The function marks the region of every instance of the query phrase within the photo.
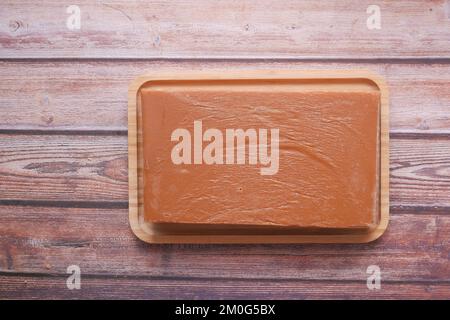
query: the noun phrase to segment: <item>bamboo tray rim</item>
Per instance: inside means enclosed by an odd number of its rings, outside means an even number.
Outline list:
[[[140,239],[149,243],[214,243],[218,244],[235,243],[340,243],[364,243],[376,240],[383,234],[389,224],[389,97],[388,88],[385,81],[381,76],[365,69],[357,69],[355,70],[244,70],[243,71],[213,70],[198,72],[178,72],[160,71],[138,77],[130,85],[128,91],[128,158],[129,180],[129,223],[134,234]],[[380,94],[379,175],[379,199],[380,221],[376,228],[368,233],[358,234],[258,234],[241,235],[231,234],[227,235],[221,234],[214,235],[208,234],[158,234],[149,222],[145,222],[143,218],[143,206],[140,185],[142,165],[138,150],[141,146],[138,112],[137,95],[142,86],[151,82],[171,81],[226,80],[327,80],[368,80],[376,86]]]

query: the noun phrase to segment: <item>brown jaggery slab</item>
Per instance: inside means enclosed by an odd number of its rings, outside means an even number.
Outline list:
[[[138,95],[142,113],[143,156],[144,162],[144,219],[153,223],[289,227],[311,229],[367,229],[375,227],[379,219],[378,196],[378,147],[380,100],[380,93],[372,89],[359,88],[351,89],[316,87],[304,88],[295,84],[282,86],[253,83],[185,84],[181,81],[171,84],[156,84],[142,87]],[[262,164],[195,164],[174,164],[171,159],[171,153],[176,142],[171,141],[171,133],[178,128],[186,128],[194,135],[194,121],[202,120],[203,131],[215,127],[225,134],[226,129],[232,128],[253,129],[279,128],[279,167],[277,173],[272,175],[261,175]]]

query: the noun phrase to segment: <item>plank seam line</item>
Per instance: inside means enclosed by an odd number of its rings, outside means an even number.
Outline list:
[[[320,279],[316,278],[312,279],[288,278],[250,278],[228,277],[209,277],[187,276],[162,276],[140,275],[105,274],[100,274],[82,273],[82,278],[93,279],[99,279],[142,280],[154,280],[193,281],[219,281],[223,282],[228,281],[240,281],[244,282],[259,281],[267,282],[271,281],[284,282],[289,282],[293,281],[300,282],[325,282],[334,283],[338,282],[343,283],[365,283],[366,279],[357,280],[353,279]],[[9,277],[25,277],[48,278],[67,278],[69,274],[34,272],[10,272],[0,271],[0,276]],[[435,284],[450,285],[450,280],[446,279],[420,280],[416,279],[410,280],[391,280],[383,279],[383,283],[398,284]]]
[[[450,206],[422,205],[391,205],[390,208],[390,213],[393,214],[418,214],[423,215],[427,214],[432,215],[450,215]]]
[[[450,64],[450,57],[442,57],[430,56],[426,57],[408,56],[398,57],[394,56],[363,58],[354,58],[334,56],[326,57],[322,57],[306,56],[302,57],[294,56],[274,56],[270,57],[258,56],[209,56],[197,57],[175,56],[164,57],[158,56],[140,57],[134,56],[112,57],[100,57],[90,56],[78,57],[74,56],[62,57],[49,57],[27,56],[21,57],[0,57],[0,62],[20,61],[31,62],[59,62],[68,61],[66,62],[79,61],[85,62],[92,61],[117,61],[156,62],[160,61],[171,62],[308,62],[351,63],[375,63],[398,64]]]
[[[9,135],[58,135],[77,136],[75,135],[84,136],[127,136],[128,132],[128,129],[106,130],[92,130],[88,129],[86,130],[76,129],[72,130],[68,129],[54,129],[56,130],[48,129],[16,129],[0,128],[0,134]]]
[[[450,131],[435,131],[429,132],[425,131],[421,132],[405,131],[390,131],[389,135],[391,139],[400,139],[411,140],[418,139],[439,140],[445,140],[450,139]]]
[[[7,206],[41,207],[71,208],[102,209],[128,209],[128,201],[74,201],[52,200],[37,200],[15,199],[0,199],[0,205]],[[434,215],[450,215],[450,206],[422,205],[391,205],[390,210],[392,214],[419,214],[423,215],[427,214]]]
[[[82,208],[93,209],[97,208],[108,209],[128,209],[128,201],[73,201],[51,200],[35,200],[13,199],[0,199],[0,205],[9,206],[20,206],[43,207],[70,208]]]
[[[103,129],[95,129],[93,130],[89,129],[85,130],[81,129],[27,129],[0,128],[0,135],[54,135],[77,136],[127,136],[129,130],[125,129],[117,129],[113,130]],[[441,140],[445,140],[450,139],[450,132],[443,131],[435,132],[437,131],[429,132],[395,131],[391,131],[389,135],[391,139],[400,139],[411,140],[418,139]]]

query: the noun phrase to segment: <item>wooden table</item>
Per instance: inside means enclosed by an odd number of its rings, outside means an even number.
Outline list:
[[[289,298],[450,298],[450,4],[443,1],[298,1],[211,1],[197,0],[144,3],[121,0],[104,2],[75,1],[81,10],[81,30],[71,30],[66,27],[66,5],[58,1],[6,1],[0,3],[0,298]],[[166,71],[225,69],[317,69],[366,68],[385,76],[390,89],[391,187],[391,220],[386,234],[376,242],[358,245],[147,245],[135,238],[128,223],[127,154],[127,86],[138,75],[156,70]],[[71,264],[81,267],[81,290],[70,290],[66,287],[67,269]],[[368,265],[378,265],[381,270],[381,290],[369,290],[366,285]],[[372,11],[365,12],[370,4],[377,4],[381,11],[381,29],[369,29],[366,22]]]

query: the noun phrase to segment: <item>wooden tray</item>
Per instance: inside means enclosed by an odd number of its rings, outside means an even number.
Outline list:
[[[248,71],[236,73],[223,71],[219,71],[212,73],[194,73],[182,74],[160,73],[139,77],[130,84],[128,96],[128,141],[129,163],[129,219],[131,227],[136,236],[145,242],[154,243],[361,243],[373,241],[382,235],[387,227],[389,219],[389,128],[388,89],[382,78],[368,71],[362,70],[341,70],[337,71],[317,70],[315,71]],[[303,232],[298,229],[288,229],[272,231],[265,228],[236,228],[228,230],[224,227],[213,226],[193,227],[180,226],[174,225],[162,228],[158,225],[144,221],[143,214],[143,193],[142,125],[140,105],[137,101],[137,95],[140,88],[150,82],[178,81],[207,80],[235,80],[310,80],[314,82],[327,80],[347,82],[352,79],[352,82],[371,83],[375,89],[380,91],[381,96],[379,138],[379,198],[380,222],[374,230],[368,233],[325,233],[320,234]]]

